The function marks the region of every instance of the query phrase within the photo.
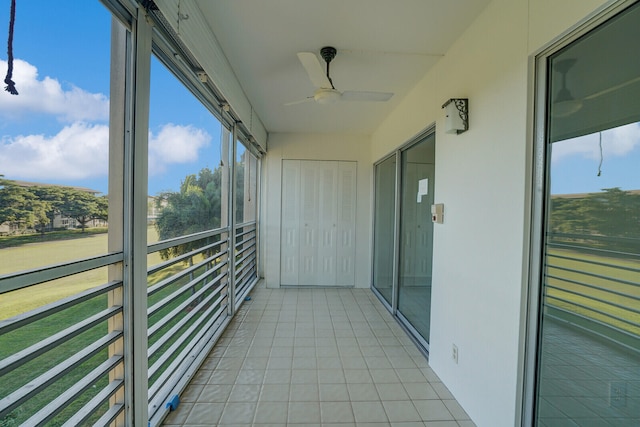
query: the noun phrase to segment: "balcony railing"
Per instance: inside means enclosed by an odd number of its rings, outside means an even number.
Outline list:
[[[50,424],[69,426],[89,422],[95,425],[108,425],[124,412],[124,365],[127,360],[124,347],[123,314],[126,308],[122,303],[123,281],[111,281],[0,322],[0,427]],[[157,254],[179,246],[179,251],[148,268],[148,400],[150,425],[157,425],[171,408],[167,403],[185,387],[230,320],[232,315],[257,281],[256,223],[237,225],[232,236],[229,228],[222,228],[156,243],[148,247],[149,259],[158,259]],[[31,286],[55,286],[58,279],[71,276],[81,283],[86,273],[96,269],[121,268],[124,256],[120,253],[0,277],[0,295],[7,292],[25,292],[26,298]]]
[[[552,237],[548,244],[545,278],[546,289],[544,301],[545,308],[551,315],[630,348],[640,351],[640,256],[634,247],[640,248],[639,239],[614,239],[594,236],[561,235]]]

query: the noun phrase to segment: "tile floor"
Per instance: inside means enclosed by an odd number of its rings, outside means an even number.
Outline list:
[[[423,427],[467,427],[475,425],[447,389],[430,368],[424,356],[369,289],[266,289],[260,284],[251,294],[251,300],[244,303],[218,343],[181,397],[181,405],[163,421],[166,426],[205,426],[222,425],[250,426]]]

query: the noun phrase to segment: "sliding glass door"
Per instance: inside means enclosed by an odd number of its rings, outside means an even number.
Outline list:
[[[435,165],[435,136],[432,129],[430,131],[375,166],[375,197],[373,283],[373,288],[388,305],[391,310],[427,349],[429,339],[433,237],[433,225],[431,221],[430,208],[434,201],[433,197]]]
[[[434,201],[433,194],[435,163],[435,136],[432,135],[401,152],[401,168],[402,172],[401,187],[400,226],[398,290],[398,312],[416,331],[419,337],[428,343],[430,320],[433,231],[430,208]]]
[[[547,111],[544,149],[546,153],[544,194],[545,218],[543,226],[540,310],[534,417],[538,426],[572,426],[576,425],[623,426],[640,425],[640,63],[636,41],[640,39],[640,5],[636,3],[558,52],[540,60],[548,75]]]
[[[375,208],[374,213],[375,217],[374,240],[373,281],[373,286],[390,306],[393,304],[394,262],[394,252],[396,181],[396,158],[395,154],[375,166]]]

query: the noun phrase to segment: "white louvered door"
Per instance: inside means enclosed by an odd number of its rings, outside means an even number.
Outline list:
[[[356,196],[356,162],[284,160],[283,165],[282,197],[281,284],[287,286],[354,286]]]

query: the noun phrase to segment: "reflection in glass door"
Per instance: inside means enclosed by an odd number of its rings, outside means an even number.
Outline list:
[[[544,225],[542,274],[535,411],[536,426],[579,426],[640,426],[640,64],[637,45],[629,40],[640,40],[640,4],[636,4],[554,55],[548,58],[549,92],[546,137],[546,217]]]
[[[398,312],[417,332],[425,342],[429,342],[433,235],[433,226],[430,209],[433,202],[434,174],[435,168],[435,139],[434,134],[405,150],[401,154],[401,168],[402,172],[401,187],[400,225],[398,292]]]
[[[393,303],[394,245],[395,215],[396,156],[394,155],[375,166],[375,204],[373,277],[373,286],[391,307]]]

